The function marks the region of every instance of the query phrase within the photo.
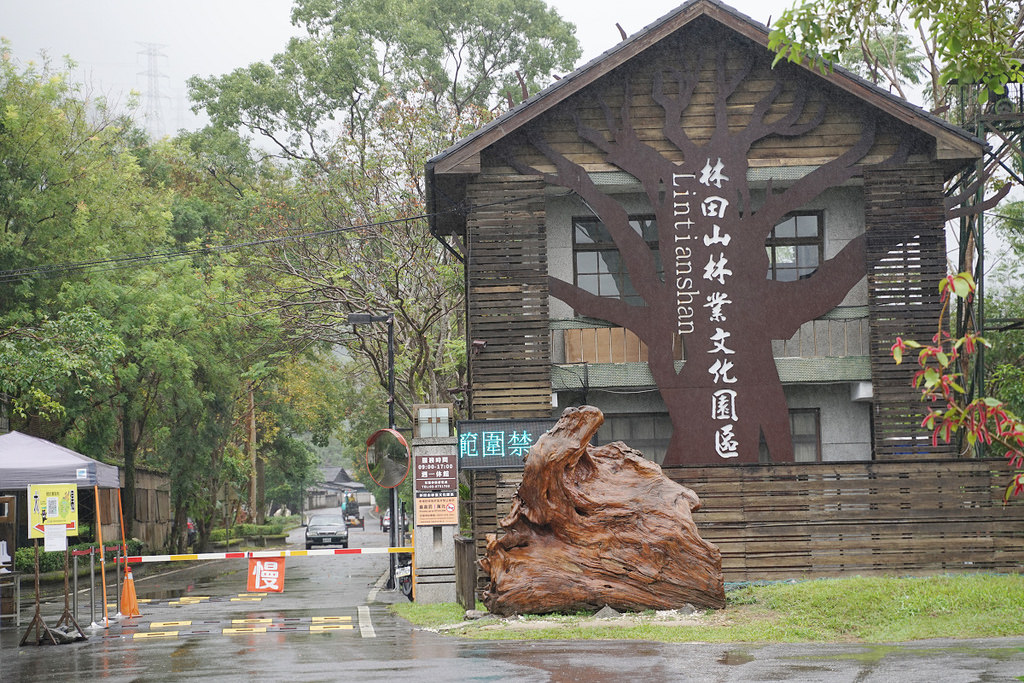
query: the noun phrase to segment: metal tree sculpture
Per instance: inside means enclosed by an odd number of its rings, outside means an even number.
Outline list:
[[[824,192],[859,174],[878,137],[879,115],[863,107],[860,129],[851,145],[778,192],[769,183],[762,197],[752,195],[747,176],[751,147],[772,137],[795,138],[809,134],[821,125],[834,101],[794,69],[771,69],[766,55],[744,42],[719,35],[704,35],[698,43],[677,41],[672,64],[659,67],[650,79],[650,97],[663,119],[662,136],[677,152],[664,153],[637,132],[634,84],[645,82],[641,74],[614,72],[607,77],[613,85],[593,96],[604,124],[599,128],[585,119],[583,101],[572,108],[575,133],[608,162],[638,179],[657,219],[658,255],[631,226],[626,207],[596,185],[585,169],[536,127],[502,149],[505,159],[517,172],[542,176],[547,183],[572,190],[598,216],[615,242],[642,305],[596,295],[558,277],[549,277],[550,292],[582,314],[632,330],[648,347],[649,367],[671,416],[673,433],[664,464],[757,461],[762,436],[774,462],[793,459],[787,405],[772,354],[771,340],[791,338],[801,325],[833,309],[865,274],[863,235],[853,240],[809,277],[788,282],[765,280],[770,265],[764,242],[781,219]],[[730,100],[749,78],[762,86],[752,105],[733,106]],[[905,161],[913,142],[905,134],[883,163]],[[696,111],[710,112],[710,129],[691,126]],[[681,340],[685,362],[677,369],[672,349],[676,339]],[[539,151],[548,168],[524,156]],[[622,105],[616,109],[608,101],[613,87]],[[758,92],[747,84],[745,93]]]

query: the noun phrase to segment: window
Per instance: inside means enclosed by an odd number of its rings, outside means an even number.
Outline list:
[[[810,276],[816,271],[823,259],[824,253],[824,244],[821,212],[792,214],[774,227],[766,242],[766,249],[769,260],[767,279],[782,281],[792,281]]]
[[[794,462],[819,462],[821,458],[820,433],[820,412],[818,408],[812,409],[793,409],[789,411],[790,425],[794,458]]]
[[[598,218],[573,218],[575,284],[583,290],[601,296],[621,299],[633,305],[640,305],[644,303],[633,287],[619,250],[606,227]],[[663,279],[663,271],[658,251],[657,227],[653,216],[630,217],[630,225],[647,243],[657,264],[659,277]]]

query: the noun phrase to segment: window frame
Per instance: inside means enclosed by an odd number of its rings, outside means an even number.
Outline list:
[[[793,280],[778,280],[778,262],[774,249],[781,247],[792,247],[796,250],[800,247],[817,246],[817,264],[814,270],[804,275],[798,275],[796,280],[807,278],[814,274],[821,266],[825,259],[825,224],[824,211],[818,210],[814,211],[800,211],[787,213],[772,229],[770,234],[764,241],[769,263],[766,279],[773,281],[795,281]],[[777,237],[775,233],[776,229],[790,219],[797,219],[802,217],[815,217],[817,224],[817,235],[813,237]],[[789,267],[782,270],[793,270]]]
[[[796,408],[788,410],[790,431],[793,447],[793,458],[794,462],[807,463],[822,462],[821,413],[820,408]],[[794,418],[797,415],[812,415],[814,419],[814,435],[800,435],[804,438],[798,439],[795,431]],[[798,442],[802,444],[809,444],[813,443],[815,450],[815,460],[796,460],[796,446]]]
[[[619,254],[621,259],[621,252],[618,245],[612,240],[605,242],[578,243],[577,238],[577,227],[579,223],[594,223],[603,225],[603,221],[598,217],[592,215],[576,216],[571,217],[573,285],[596,296],[623,301],[630,304],[637,305],[631,299],[624,296],[621,289],[615,297],[590,290],[580,285],[579,280],[578,253],[594,253],[599,255],[604,252],[614,252]],[[644,240],[657,262],[661,266],[659,242],[657,235],[657,219],[655,214],[651,213],[628,214],[628,219],[631,223],[643,221],[651,223],[654,227],[655,240]],[[624,268],[620,271],[626,278],[630,277],[628,271]],[[583,274],[600,276],[600,272]],[[630,296],[640,298],[638,294]],[[661,276],[665,277],[662,271]]]

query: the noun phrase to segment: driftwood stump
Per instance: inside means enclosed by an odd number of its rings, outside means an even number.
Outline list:
[[[696,493],[666,478],[659,466],[619,441],[600,447],[587,446],[604,419],[601,411],[593,407],[567,408],[554,428],[540,438],[529,452],[522,481],[508,516],[499,523],[505,535],[488,534],[486,556],[479,562],[491,579],[483,599],[489,611],[501,615],[563,611],[593,611],[607,605],[621,611],[679,608],[686,604],[720,609],[725,603],[719,548],[701,538],[690,514],[701,505]]]

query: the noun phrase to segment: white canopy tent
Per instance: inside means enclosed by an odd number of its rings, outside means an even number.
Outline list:
[[[104,464],[74,451],[46,440],[13,431],[0,436],[0,491],[22,490],[31,484],[73,483],[82,486],[119,489],[119,472],[116,466]]]

